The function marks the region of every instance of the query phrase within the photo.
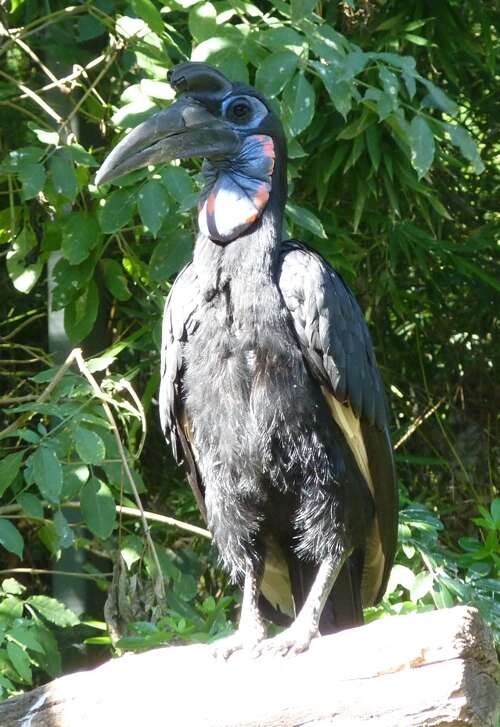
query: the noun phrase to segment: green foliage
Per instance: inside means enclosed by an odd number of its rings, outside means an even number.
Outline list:
[[[173,278],[191,256],[199,169],[197,161],[134,172],[103,191],[93,184],[95,169],[122,133],[174,99],[166,71],[186,59],[211,62],[235,80],[254,83],[267,95],[285,123],[289,153],[287,232],[316,247],[345,276],[366,311],[394,413],[394,438],[402,494],[401,547],[386,599],[369,617],[473,601],[495,629],[498,622],[498,503],[494,474],[499,469],[494,336],[499,285],[494,249],[497,236],[494,85],[497,10],[485,3],[419,2],[318,3],[311,0],[259,2],[123,0],[75,5],[18,0],[5,11],[0,80],[0,250],[7,263],[1,271],[0,374],[4,399],[0,437],[0,549],[10,570],[24,562],[36,571],[70,550],[94,554],[85,574],[118,601],[101,560],[123,559],[116,618],[119,631],[86,639],[90,649],[114,640],[122,650],[167,641],[210,640],[232,628],[235,598],[204,542],[189,532],[150,522],[166,595],[162,597],[158,570],[137,518],[116,509],[136,506],[128,471],[148,510],[199,524],[192,497],[162,440],[155,403],[158,381],[160,324],[164,298]],[[48,581],[32,572],[23,585],[5,579],[0,602],[0,694],[9,695],[59,671],[61,655],[52,627],[72,627],[76,621],[50,599]],[[61,325],[72,344],[81,345],[100,392],[82,375],[58,368]],[[123,448],[119,447],[104,404],[111,407]],[[98,607],[88,617],[101,619]]]
[[[393,569],[384,600],[379,607],[368,609],[369,620],[391,613],[406,613],[463,604],[476,606],[492,628],[496,643],[500,642],[500,604],[498,597],[500,590],[500,581],[498,577],[500,562],[499,536],[500,532],[500,499],[496,498],[492,503],[489,511],[480,505],[481,517],[473,519],[479,530],[479,538],[463,537],[459,539],[460,551],[453,551],[443,545],[440,538],[444,529],[441,520],[425,506],[413,504],[402,509],[400,519],[400,551]]]
[[[33,684],[33,672],[53,678],[59,675],[61,670],[61,654],[52,630],[54,625],[63,629],[76,626],[80,622],[75,614],[55,599],[42,595],[26,596],[26,587],[13,578],[5,578],[0,585],[0,699],[19,693]]]

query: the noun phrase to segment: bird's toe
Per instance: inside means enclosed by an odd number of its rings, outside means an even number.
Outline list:
[[[305,630],[298,630],[289,628],[276,636],[258,643],[254,648],[253,652],[255,656],[273,655],[280,656],[293,656],[308,650],[312,639],[319,635],[317,631]]]

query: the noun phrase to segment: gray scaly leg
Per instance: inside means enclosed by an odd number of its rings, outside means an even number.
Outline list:
[[[246,570],[240,621],[237,631],[230,636],[214,644],[213,650],[216,657],[226,659],[234,652],[242,649],[253,651],[256,647],[266,636],[265,626],[258,606],[259,590],[259,581],[252,564],[248,562]]]

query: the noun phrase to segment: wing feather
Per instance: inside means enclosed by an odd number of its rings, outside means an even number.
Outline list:
[[[362,313],[351,292],[337,272],[320,256],[296,240],[283,243],[278,276],[278,282],[285,303],[291,315],[296,334],[304,355],[313,373],[319,381],[333,417],[342,431],[374,498],[376,515],[372,529],[367,539],[362,585],[362,602],[366,606],[378,601],[383,596],[396,548],[398,501],[385,397],[368,330]]]
[[[198,311],[199,301],[197,280],[193,267],[190,263],[178,275],[167,298],[164,311],[162,330],[161,369],[161,379],[159,397],[160,420],[166,438],[170,441],[174,457],[178,464],[184,462],[189,483],[192,489],[203,517],[206,521],[206,511],[203,486],[197,467],[191,427],[182,404],[181,392],[183,365],[183,346],[188,336],[194,332],[198,324]]]

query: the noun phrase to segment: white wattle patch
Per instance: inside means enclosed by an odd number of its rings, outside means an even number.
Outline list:
[[[208,226],[208,212],[212,214],[217,231],[222,238],[230,237],[238,233],[239,229],[244,229],[256,219],[259,211],[253,203],[231,179],[225,177],[222,183],[217,182],[215,188],[210,194],[199,213],[198,219],[200,230],[205,236],[211,236]],[[213,197],[213,212],[209,208],[209,203]]]
[[[274,141],[270,136],[256,134],[246,137],[236,157],[205,161],[202,170],[206,186],[202,195],[198,219],[200,231],[206,236],[218,242],[227,243],[237,238],[244,232],[259,218],[269,201],[275,158]]]

